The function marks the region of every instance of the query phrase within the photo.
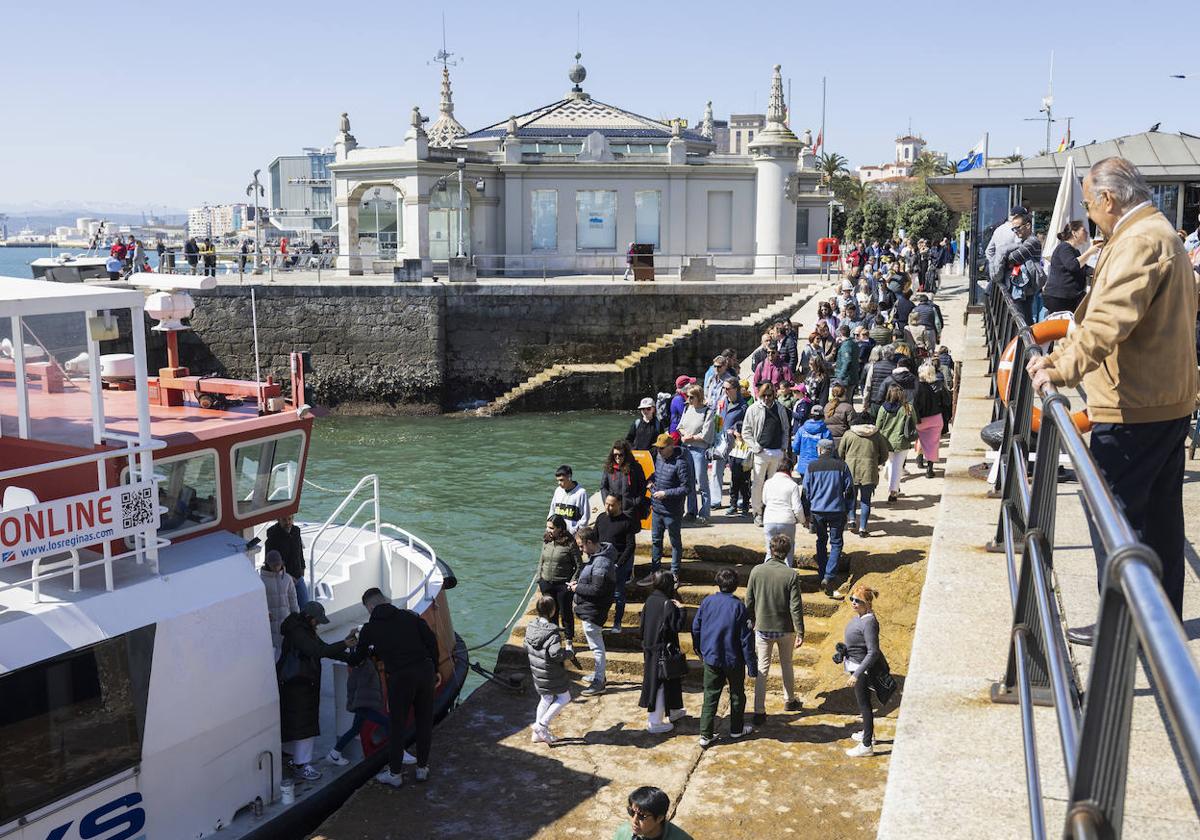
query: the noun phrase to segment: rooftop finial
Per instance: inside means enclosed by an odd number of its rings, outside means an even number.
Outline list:
[[[583,90],[581,84],[586,78],[587,74],[586,70],[579,62],[581,58],[581,52],[577,51],[575,55],[575,63],[570,69],[568,75],[570,80],[574,86],[571,91],[573,94],[582,94]]]
[[[453,110],[452,93],[448,68],[443,65],[441,89],[440,114],[448,117],[453,115]]]
[[[707,101],[700,129],[701,136],[710,140],[714,138],[715,133],[713,109],[711,100]]]
[[[339,128],[339,133],[348,134],[350,131],[350,124],[348,114],[347,112],[342,112],[340,117]]]
[[[773,74],[767,110],[767,122],[783,124],[786,117],[786,111],[781,72],[781,65],[777,64],[773,66]]]

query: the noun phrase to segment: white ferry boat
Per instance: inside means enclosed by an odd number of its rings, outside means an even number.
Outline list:
[[[323,764],[317,782],[292,781],[282,763],[275,657],[254,535],[281,516],[298,512],[314,419],[308,406],[284,397],[280,384],[192,376],[179,362],[175,332],[192,306],[186,293],[164,290],[147,298],[144,291],[3,277],[0,287],[0,404],[0,836],[6,840],[125,840],[129,838],[285,838],[302,836],[384,765],[386,749],[366,755],[352,743],[346,768]],[[441,686],[436,708],[439,719],[452,707],[466,676],[465,648],[453,629],[445,592],[456,580],[430,546],[401,528],[381,521],[378,477],[366,476],[328,519],[302,526],[311,593],[332,621],[319,629],[326,640],[340,639],[368,617],[359,596],[372,585],[427,620],[439,638]],[[319,756],[351,722],[344,709],[346,668],[325,662]],[[168,332],[168,365],[152,377],[147,369],[144,309]],[[291,395],[304,395],[304,356],[292,355]],[[142,276],[145,283],[205,283],[212,279]],[[56,347],[84,348],[65,368],[56,358]],[[115,342],[128,353],[102,353],[101,342]]]

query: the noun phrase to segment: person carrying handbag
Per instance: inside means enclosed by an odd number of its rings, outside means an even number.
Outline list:
[[[886,705],[897,686],[880,648],[878,619],[873,611],[873,603],[879,596],[878,591],[860,584],[853,589],[849,600],[855,614],[847,624],[844,635],[844,667],[848,675],[847,682],[853,689],[862,715],[863,729],[850,737],[858,744],[844,751],[851,757],[866,757],[874,754],[874,712],[870,693],[873,688],[881,705]]]
[[[889,503],[894,502],[899,495],[899,488],[908,449],[917,438],[917,425],[914,411],[908,402],[900,385],[893,384],[888,387],[883,403],[878,410],[876,417],[876,426],[892,448],[888,458],[889,493],[888,498]]]
[[[686,672],[686,660],[681,652],[678,635],[684,624],[683,605],[676,597],[676,578],[672,573],[665,571],[654,572],[651,583],[652,590],[641,610],[641,633],[644,662],[642,688],[638,705],[648,711],[647,731],[657,734],[669,732],[674,728],[673,722],[686,716],[682,695],[682,679]]]

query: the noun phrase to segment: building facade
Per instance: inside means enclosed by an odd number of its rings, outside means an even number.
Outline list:
[[[761,133],[765,125],[766,119],[765,114],[731,114],[728,123],[728,153],[737,155],[748,154],[749,146],[757,133]]]
[[[470,132],[454,121],[448,70],[444,67],[440,116],[430,128],[416,107],[402,146],[360,148],[344,113],[334,146],[335,162],[330,163],[339,247],[339,270],[360,274],[372,248],[373,215],[363,202],[378,189],[391,191],[396,200],[396,260],[421,260],[425,270],[456,255],[470,257],[479,272],[517,276],[530,273],[607,273],[633,242],[648,245],[670,264],[700,256],[723,270],[752,270],[770,265],[791,268],[796,253],[812,253],[827,224],[829,194],[821,190],[813,152],[785,126],[780,68],[774,68],[769,112],[744,130],[745,146],[740,153],[718,153],[710,102],[698,130],[685,129],[680,121],[662,122],[595,100],[581,87],[587,72],[577,63],[569,72],[572,88],[562,99]]]
[[[305,147],[300,155],[279,156],[269,164],[268,193],[270,223],[275,231],[306,235],[328,231],[333,225],[333,208],[331,178],[328,167],[334,160],[334,153],[326,148]]]
[[[207,205],[189,209],[186,228],[188,237],[202,238],[206,237],[217,238],[226,237],[234,234],[245,226],[248,214],[246,204],[224,204],[222,205]]]

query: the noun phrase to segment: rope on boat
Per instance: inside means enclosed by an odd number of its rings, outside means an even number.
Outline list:
[[[466,648],[467,652],[475,651],[488,646],[496,641],[504,634],[510,632],[512,627],[520,616],[524,614],[528,600],[537,582],[538,575],[536,570],[528,587],[518,604],[516,609],[513,614],[499,632],[486,642]]]

